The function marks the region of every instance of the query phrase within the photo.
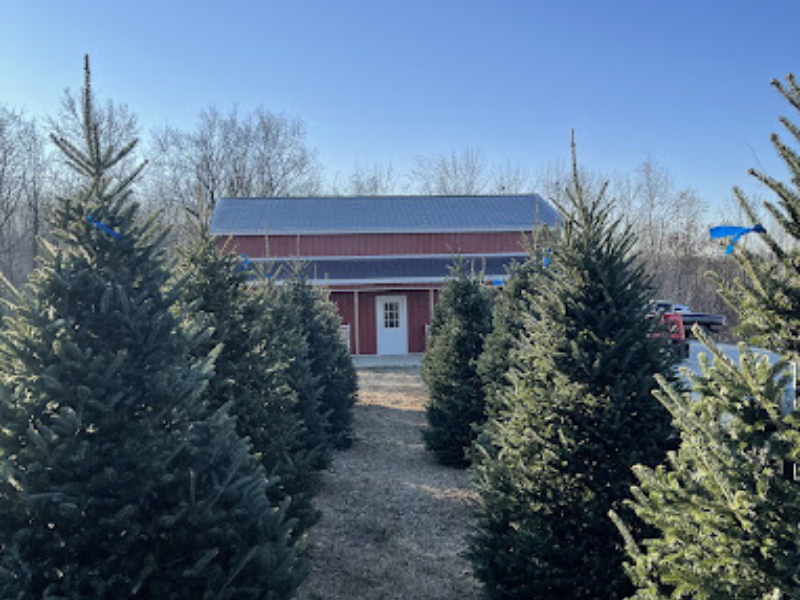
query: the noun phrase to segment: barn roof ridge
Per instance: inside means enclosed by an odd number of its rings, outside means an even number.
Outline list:
[[[215,235],[312,234],[447,232],[492,231],[527,231],[537,224],[556,225],[562,220],[554,206],[537,194],[483,194],[479,195],[422,195],[268,197],[264,198],[222,198],[216,203],[210,231]]]

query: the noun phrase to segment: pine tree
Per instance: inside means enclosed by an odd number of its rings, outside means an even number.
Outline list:
[[[740,365],[735,364],[703,336],[702,340],[714,357],[713,365],[701,354],[701,375],[692,377],[692,394],[680,394],[665,384],[658,398],[670,411],[680,435],[680,446],[665,465],[656,468],[636,467],[637,482],[630,505],[640,520],[615,517],[625,538],[630,561],[628,571],[637,588],[636,599],[680,598],[737,599],[797,598],[800,575],[800,494],[794,471],[800,460],[800,422],[795,407],[794,390],[787,396],[786,362],[770,366],[765,358],[757,359],[742,344]],[[778,204],[765,203],[785,235],[782,241],[775,231],[764,234],[769,253],[758,253],[739,246],[734,254],[748,277],[730,285],[718,278],[725,299],[741,313],[742,332],[753,341],[784,353],[789,360],[797,361],[800,305],[799,251],[796,244],[800,231],[800,161],[797,154],[774,135],[772,140],[791,171],[791,184],[785,184],[757,171],[750,171],[778,195]],[[800,91],[790,75],[785,86],[772,82],[797,110],[800,106]],[[756,218],[746,197],[736,189],[740,201],[754,223]],[[781,120],[796,140],[800,140],[797,128],[785,117]],[[629,530],[640,522],[652,529],[644,534]]]
[[[325,429],[329,446],[338,449],[348,448],[352,443],[352,413],[357,393],[357,377],[350,353],[340,334],[341,320],[334,305],[329,299],[325,291],[311,286],[305,277],[302,265],[296,265],[285,281],[287,303],[292,307],[307,342],[312,375],[317,379],[321,387],[319,407],[326,423]]]
[[[430,335],[423,360],[422,374],[428,393],[426,412],[428,427],[423,432],[426,446],[441,464],[461,468],[468,466],[470,449],[479,428],[485,420],[485,401],[478,370],[478,361],[483,349],[484,340],[491,328],[492,294],[482,282],[480,275],[468,271],[465,261],[458,261],[454,267],[443,288],[433,315]]]
[[[670,424],[667,412],[652,398],[656,374],[670,371],[675,359],[653,334],[655,326],[646,314],[652,284],[632,250],[636,239],[630,229],[611,219],[612,204],[604,200],[604,188],[595,198],[586,198],[580,184],[573,143],[573,182],[567,194],[569,204],[561,209],[564,227],[549,268],[542,272],[526,318],[518,361],[498,412],[485,426],[486,441],[474,474],[480,499],[475,531],[470,540],[469,558],[490,599],[620,599],[631,588],[624,575],[622,547],[608,512],[627,496],[632,480],[631,466],[640,463],[653,465],[662,460],[669,444]]]
[[[634,468],[639,485],[633,488],[633,500],[628,503],[642,522],[651,528],[649,534],[630,532],[630,524],[636,522],[613,515],[625,538],[629,557],[628,572],[638,591],[631,597],[641,600],[696,598],[719,600],[796,598],[800,563],[800,507],[797,484],[785,470],[800,458],[800,421],[795,413],[787,414],[785,362],[771,366],[766,356],[757,358],[742,345],[740,367],[704,338],[715,359],[711,367],[707,355],[702,355],[702,375],[692,377],[693,393],[679,393],[666,384],[657,397],[669,410],[682,439],[678,450],[670,454],[667,463],[654,469],[641,466]]]
[[[198,220],[195,234],[184,251],[183,270],[187,279],[183,297],[189,315],[213,332],[193,353],[199,357],[207,355],[217,346],[222,347],[215,362],[215,376],[204,391],[204,398],[213,409],[228,406],[236,421],[239,434],[250,442],[253,451],[274,484],[267,495],[275,506],[288,503],[287,517],[296,522],[294,537],[299,537],[318,520],[318,513],[312,504],[317,484],[314,471],[315,451],[306,447],[307,434],[298,404],[298,392],[292,388],[290,361],[299,357],[286,355],[284,344],[278,343],[270,320],[272,315],[262,286],[267,283],[236,256],[220,249],[203,222]]]
[[[800,242],[800,154],[784,142],[778,134],[773,133],[771,140],[790,173],[790,182],[784,182],[752,168],[749,173],[770,189],[777,198],[776,202],[765,201],[764,205],[781,232],[768,230],[759,237],[767,244],[768,253],[749,250],[740,244],[734,255],[747,276],[731,283],[715,277],[722,296],[740,316],[739,334],[756,344],[781,353],[790,353],[796,356],[800,353]],[[772,83],[795,110],[800,111],[800,90],[794,76],[789,74],[785,85],[774,79]],[[759,223],[753,204],[739,188],[733,190],[740,204],[753,224]],[[795,142],[800,142],[800,129],[788,117],[780,117],[781,122]]]
[[[50,224],[55,241],[24,291],[17,294],[0,339],[0,512],[0,597],[22,600],[137,597],[167,599],[257,598],[278,599],[290,597],[304,575],[281,510],[267,501],[267,480],[225,410],[211,411],[200,397],[212,368],[213,356],[191,362],[192,346],[202,340],[202,332],[188,333],[174,312],[181,288],[173,286],[165,258],[165,231],[152,221],[141,222],[129,188],[141,169],[116,182],[106,175],[135,147],[135,141],[121,148],[101,147],[101,132],[94,118],[88,60],[83,98],[84,146],[60,138],[55,142],[87,185],[56,203]]]

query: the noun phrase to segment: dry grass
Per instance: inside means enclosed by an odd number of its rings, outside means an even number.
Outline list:
[[[360,398],[355,410],[356,443],[353,448],[336,456],[332,468],[323,475],[323,486],[317,502],[323,514],[321,522],[310,532],[311,574],[298,595],[299,600],[377,600],[381,599],[470,600],[480,598],[480,588],[472,576],[469,564],[461,557],[474,495],[469,489],[468,474],[437,465],[424,448],[420,433],[425,421],[423,409],[425,394],[418,369],[359,370]]]

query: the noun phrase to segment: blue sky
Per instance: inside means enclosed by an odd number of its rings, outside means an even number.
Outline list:
[[[358,164],[389,163],[400,173],[417,157],[479,148],[492,162],[519,164],[533,171],[568,156],[570,129],[576,129],[582,165],[594,170],[630,172],[649,154],[671,171],[680,187],[694,187],[712,207],[729,195],[733,184],[758,191],[745,172],[751,166],[778,171],[769,137],[788,107],[768,83],[798,69],[796,25],[800,20],[800,2],[793,0],[275,0],[225,2],[146,0],[134,2],[30,0],[4,3],[0,32],[0,103],[36,115],[54,114],[63,88],[81,85],[83,53],[91,55],[95,88],[101,97],[129,104],[146,128],[168,124],[191,129],[201,109],[213,103],[224,109],[236,104],[245,111],[260,105],[306,121],[309,144],[317,149],[328,175],[347,174]]]

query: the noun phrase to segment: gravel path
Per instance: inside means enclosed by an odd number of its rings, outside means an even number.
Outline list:
[[[359,370],[360,398],[355,410],[356,443],[352,449],[336,455],[332,468],[323,475],[322,487],[317,503],[324,516],[310,533],[311,574],[298,595],[299,600],[475,600],[480,598],[480,587],[472,577],[469,563],[461,557],[474,496],[466,473],[438,466],[424,449],[420,433],[425,421],[423,409],[425,394],[418,369]]]

